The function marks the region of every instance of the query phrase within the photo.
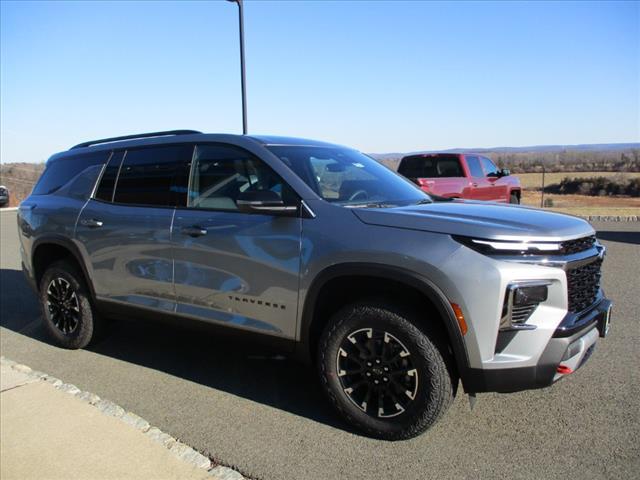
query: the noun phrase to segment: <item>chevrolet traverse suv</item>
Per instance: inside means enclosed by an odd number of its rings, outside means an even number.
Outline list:
[[[107,318],[115,316],[191,321],[266,340],[289,354],[315,363],[324,391],[343,418],[371,436],[392,440],[410,438],[430,427],[449,406],[460,382],[466,393],[507,392],[548,386],[579,368],[589,357],[599,337],[607,333],[611,304],[600,289],[600,271],[604,253],[590,225],[582,219],[523,207],[431,197],[412,183],[356,150],[317,141],[279,137],[208,134],[182,130],[113,138],[83,143],[51,157],[32,193],[19,207],[18,219],[23,269],[40,297],[45,328],[60,346],[80,349],[93,340]]]

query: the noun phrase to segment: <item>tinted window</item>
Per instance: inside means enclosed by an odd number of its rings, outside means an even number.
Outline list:
[[[158,206],[168,206],[177,205],[179,193],[173,187],[176,176],[181,172],[184,165],[189,163],[192,157],[193,147],[188,145],[177,145],[133,150],[127,150],[116,182],[114,198],[115,203]]]
[[[286,204],[293,204],[296,199],[296,195],[290,188],[268,165],[244,150],[230,146],[214,145],[198,145],[196,149],[191,174],[188,201],[188,207],[227,210],[237,210],[237,200],[240,195],[246,192],[266,190],[272,191],[278,194]]]
[[[286,164],[306,183],[323,198],[328,201],[351,206],[378,203],[394,204],[413,203],[421,201],[429,201],[429,197],[406,179],[388,169],[373,159],[354,150],[337,147],[269,146],[268,149],[276,155]]]
[[[479,158],[475,156],[466,156],[466,161],[472,177],[485,177],[484,173],[481,167]]]
[[[409,178],[430,178],[453,177],[464,177],[460,164],[458,155],[440,155],[433,155],[413,157],[407,157],[402,160],[398,170],[399,173]]]
[[[118,172],[125,152],[119,151],[121,152],[114,152],[105,168],[101,179],[94,196],[95,199],[111,202],[113,199],[113,192]]]
[[[498,169],[492,161],[487,158],[483,157],[480,158],[482,165],[483,169],[486,176],[496,176],[498,172]]]
[[[68,184],[85,170],[93,166],[105,163],[110,153],[107,151],[98,152],[75,156],[71,156],[55,160],[49,163],[45,169],[40,179],[34,188],[32,193],[35,195],[45,195],[53,193]]]

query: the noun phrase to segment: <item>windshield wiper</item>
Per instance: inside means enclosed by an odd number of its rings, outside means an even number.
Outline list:
[[[395,203],[382,201],[380,202],[363,203],[353,204],[345,204],[342,206],[349,208],[390,208],[398,205]]]

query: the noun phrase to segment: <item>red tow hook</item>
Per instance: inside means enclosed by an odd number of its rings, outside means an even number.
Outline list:
[[[559,365],[557,368],[557,373],[560,374],[569,374],[573,373],[573,371],[570,367],[563,365]]]

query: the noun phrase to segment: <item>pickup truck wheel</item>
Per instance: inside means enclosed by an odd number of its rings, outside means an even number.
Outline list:
[[[520,199],[518,195],[516,193],[512,193],[511,192],[509,204],[518,204],[520,203]]]
[[[59,261],[48,267],[41,279],[39,293],[45,329],[57,344],[67,349],[79,349],[87,346],[96,335],[100,326],[100,321],[93,309],[83,276],[74,265],[66,261]]]
[[[453,398],[453,385],[445,360],[431,338],[420,329],[411,314],[396,309],[391,305],[369,302],[348,305],[332,317],[321,338],[318,351],[318,367],[324,389],[331,402],[348,422],[371,436],[387,440],[398,440],[411,438],[418,435],[433,425],[449,406]]]

